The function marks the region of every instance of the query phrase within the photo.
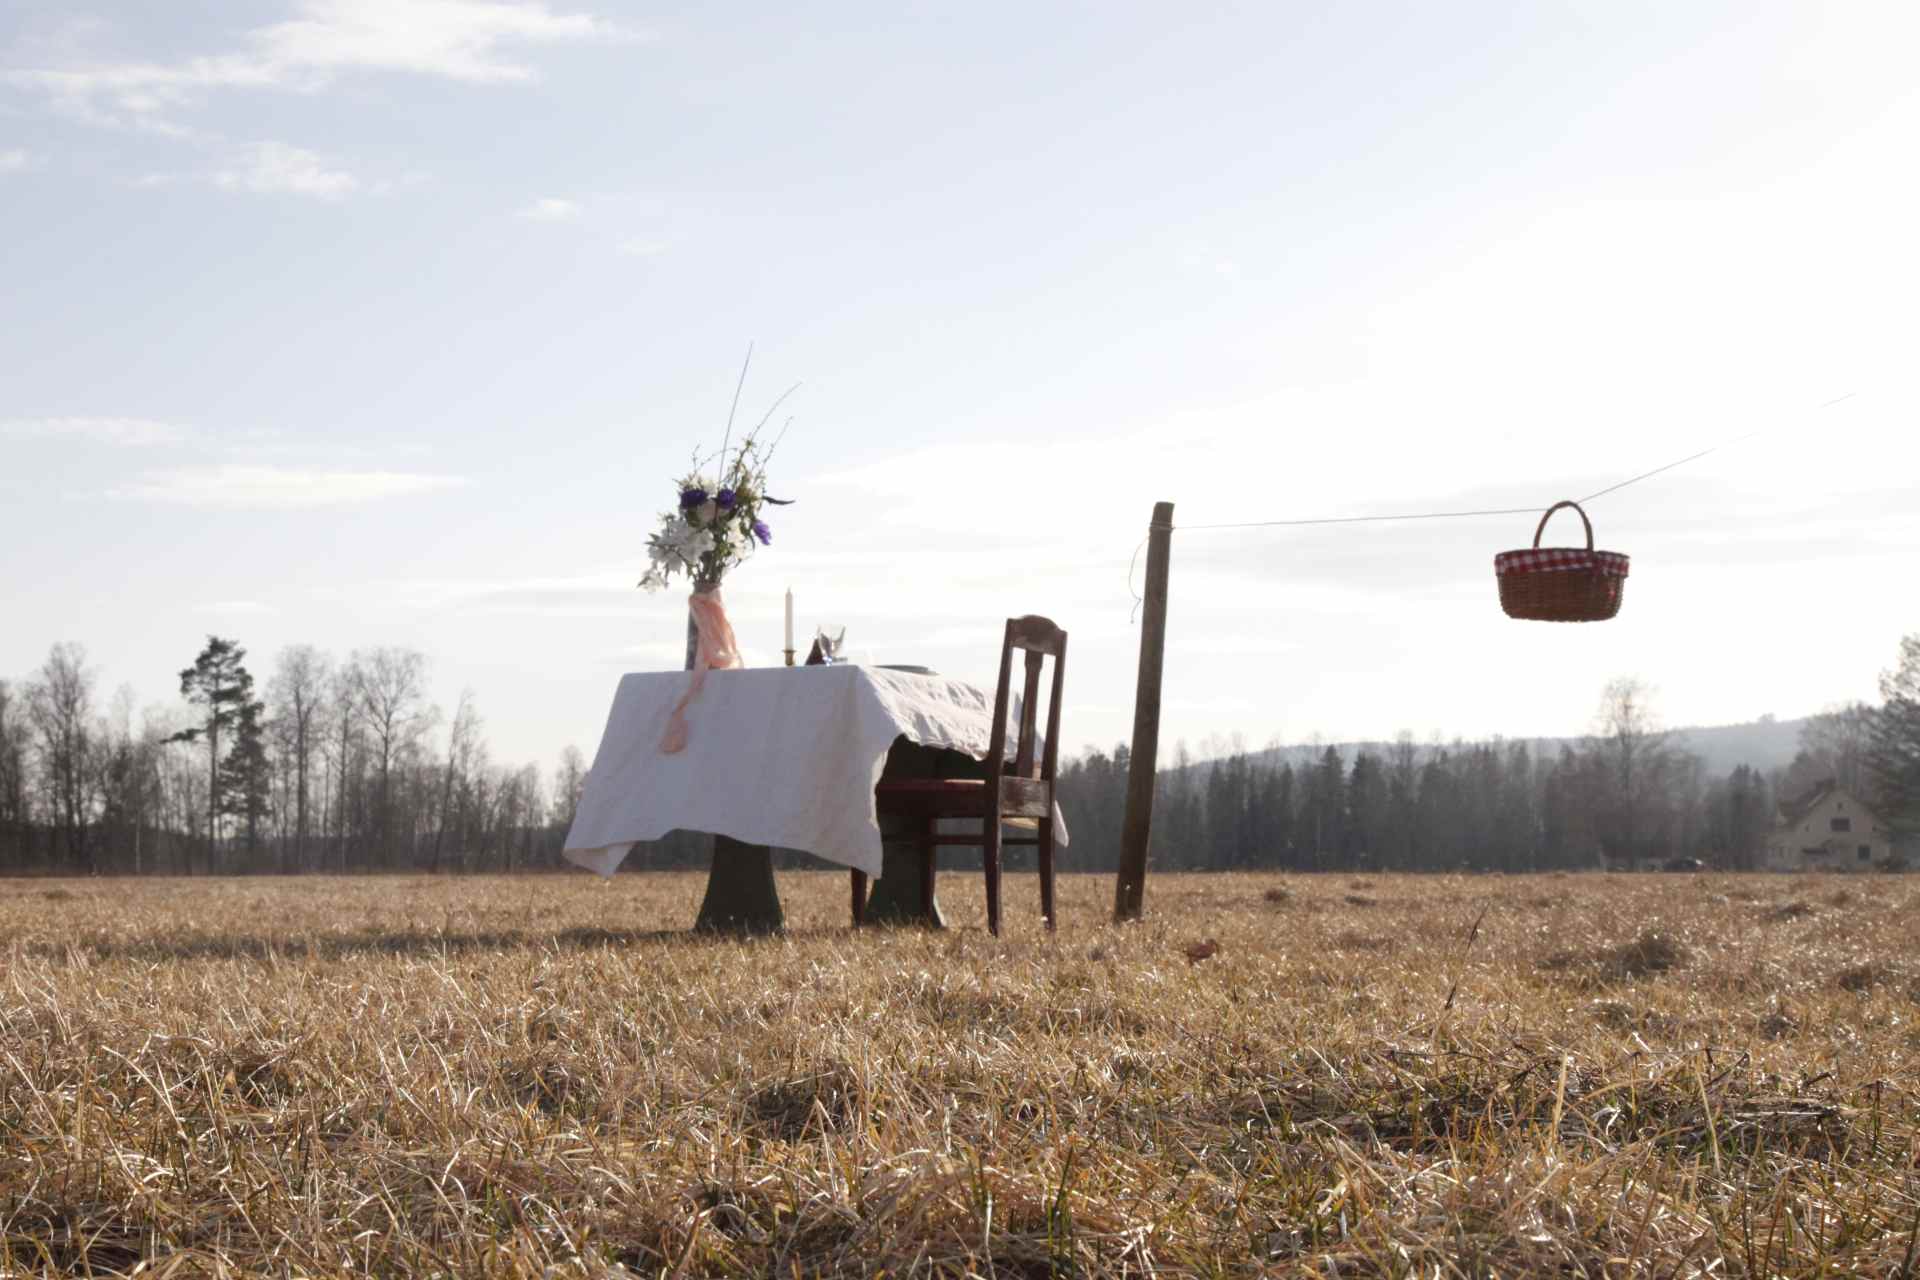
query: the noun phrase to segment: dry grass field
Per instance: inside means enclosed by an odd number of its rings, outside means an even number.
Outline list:
[[[843,876],[783,875],[792,933],[756,943],[689,937],[702,877],[0,882],[0,1274],[1115,1276],[1906,1275],[1915,1255],[1920,878],[1161,876],[1150,881],[1145,925],[1108,927],[1109,878],[1067,877],[1058,936],[1040,930],[1031,878],[1011,877],[1008,937],[983,933],[977,875],[942,878],[954,931],[849,933]]]

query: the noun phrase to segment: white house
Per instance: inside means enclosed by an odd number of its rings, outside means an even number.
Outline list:
[[[1891,833],[1875,814],[1851,792],[1829,779],[1803,795],[1781,803],[1766,845],[1766,869],[1777,871],[1831,870],[1836,871],[1865,871],[1883,868],[1893,856]]]

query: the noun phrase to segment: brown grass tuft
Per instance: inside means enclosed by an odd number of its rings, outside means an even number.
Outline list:
[[[1658,930],[1649,930],[1601,957],[1606,968],[1624,978],[1636,978],[1663,973],[1685,964],[1689,958],[1688,950],[1674,936]]]
[[[858,1111],[861,1088],[859,1077],[842,1063],[827,1063],[796,1077],[778,1079],[754,1091],[747,1100],[747,1110],[752,1124],[768,1136],[786,1142],[799,1141],[809,1133],[838,1133],[851,1125]]]
[[[1549,954],[1537,966],[1547,972],[1576,974],[1599,982],[1622,982],[1663,974],[1686,963],[1689,957],[1686,947],[1668,932],[1650,928],[1627,942],[1611,947],[1563,949]]]
[[[1892,984],[1895,977],[1886,964],[1877,961],[1848,966],[1835,975],[1835,984],[1843,990],[1859,993],[1867,992],[1878,986]]]

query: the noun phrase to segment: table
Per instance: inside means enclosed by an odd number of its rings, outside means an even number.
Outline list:
[[[756,849],[765,864],[765,892],[771,889],[770,847],[797,849],[865,872],[885,884],[889,860],[897,882],[908,859],[887,859],[873,793],[897,741],[982,761],[990,746],[992,698],[973,685],[939,676],[838,663],[828,666],[713,671],[688,710],[689,744],[680,754],[665,755],[658,745],[668,714],[688,685],[683,672],[629,674],[621,679],[562,856],[604,876],[612,875],[635,843],[659,838],[674,829],[713,832],[717,856],[747,861]],[[1065,820],[1055,810],[1056,840],[1066,844]]]

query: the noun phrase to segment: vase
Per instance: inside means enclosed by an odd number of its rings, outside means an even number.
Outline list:
[[[693,670],[699,665],[703,646],[706,654],[705,666],[712,669],[726,669],[744,666],[730,622],[726,615],[718,579],[702,579],[695,582],[689,600],[686,669]]]
[[[695,610],[690,604],[687,620],[685,663],[684,669],[690,671],[694,668],[699,648],[700,632]],[[721,584],[718,579],[706,580],[696,580],[693,586],[693,594],[700,596],[717,596]]]
[[[730,623],[726,616],[717,581],[699,580],[689,598],[688,648],[686,666],[691,673],[687,688],[669,714],[667,725],[660,742],[661,752],[676,755],[686,747],[690,730],[686,713],[690,704],[699,697],[709,670],[744,667]]]

